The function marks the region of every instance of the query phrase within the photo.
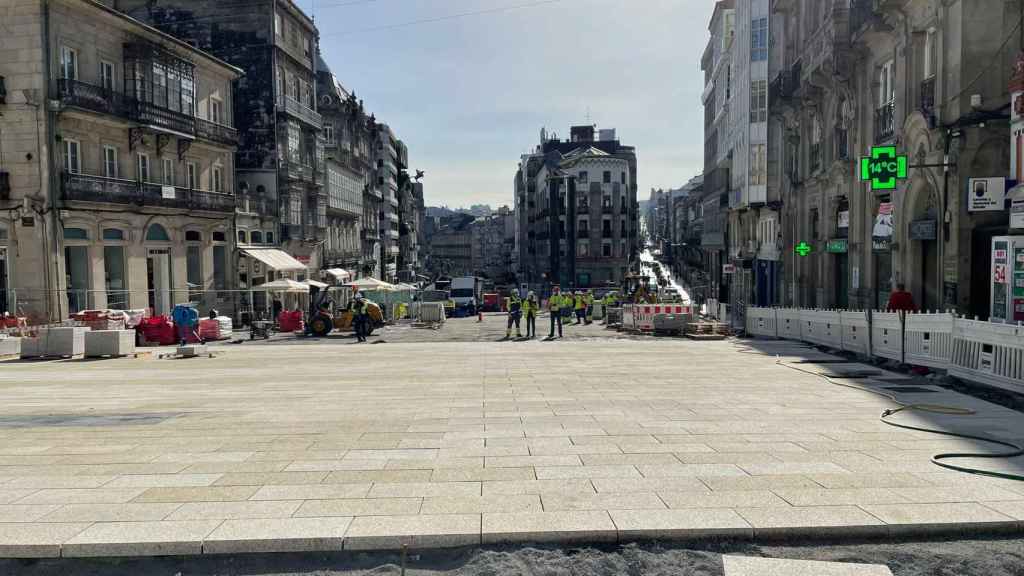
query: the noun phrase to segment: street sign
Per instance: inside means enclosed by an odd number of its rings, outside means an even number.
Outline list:
[[[799,255],[803,257],[807,256],[814,251],[813,250],[812,246],[805,242],[800,242],[795,248],[795,252]]]
[[[1003,211],[1005,206],[1006,188],[1006,179],[1001,177],[992,178],[969,178],[968,193],[968,212],[993,211]]]
[[[906,179],[908,172],[908,164],[906,155],[898,155],[895,146],[881,146],[872,148],[870,156],[861,158],[861,169],[860,180],[870,183],[872,190],[896,190],[898,180]]]
[[[829,240],[826,247],[827,252],[831,253],[844,254],[848,252],[848,240],[841,238]]]

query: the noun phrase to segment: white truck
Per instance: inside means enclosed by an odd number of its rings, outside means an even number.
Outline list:
[[[469,276],[471,277],[458,277],[452,279],[450,293],[451,299],[455,304],[457,310],[465,310],[471,315],[476,314],[478,308],[482,301],[483,281],[481,278]]]

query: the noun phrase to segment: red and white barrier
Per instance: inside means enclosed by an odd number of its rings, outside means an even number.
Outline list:
[[[691,306],[683,304],[638,304],[633,306],[633,313],[635,321],[635,329],[643,331],[652,331],[654,328],[654,316],[660,314],[676,314],[678,315],[691,313]]]

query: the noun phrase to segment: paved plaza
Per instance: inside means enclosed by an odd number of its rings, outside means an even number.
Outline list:
[[[952,533],[972,535],[1021,531],[1024,514],[1024,483],[947,471],[929,462],[936,452],[990,450],[985,444],[890,427],[878,421],[889,400],[832,384],[810,372],[841,373],[850,366],[821,353],[785,342],[599,339],[553,342],[399,343],[319,346],[251,343],[224,347],[219,357],[182,360],[130,359],[87,362],[23,362],[0,364],[0,555],[8,557],[70,557],[442,547],[511,542],[625,542],[634,540],[726,538],[800,541],[810,537],[853,538]],[[856,381],[879,389],[913,385],[901,399],[972,408],[973,416],[897,415],[896,422],[1022,439],[1022,414],[891,373]],[[968,464],[1021,472],[1024,462],[976,460]]]

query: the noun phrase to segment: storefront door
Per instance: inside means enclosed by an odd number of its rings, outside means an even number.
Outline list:
[[[89,284],[88,274],[89,268],[88,246],[66,246],[65,251],[66,284],[68,300],[69,312],[75,313],[89,308],[88,288]]]
[[[834,286],[835,306],[841,309],[845,309],[849,307],[848,261],[848,254],[845,253],[835,254],[834,281]]]
[[[147,261],[147,268],[149,305],[155,315],[169,315],[172,307],[171,296],[171,275],[169,250],[150,249]]]

